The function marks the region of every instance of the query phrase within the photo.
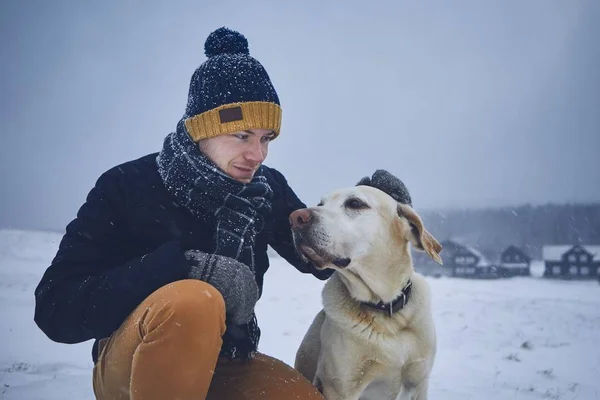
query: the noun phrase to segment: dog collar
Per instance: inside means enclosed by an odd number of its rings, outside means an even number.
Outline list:
[[[398,297],[390,303],[385,303],[381,301],[377,303],[363,302],[361,304],[374,309],[382,311],[389,314],[390,317],[396,312],[404,308],[408,301],[412,286],[412,282],[409,280]]]

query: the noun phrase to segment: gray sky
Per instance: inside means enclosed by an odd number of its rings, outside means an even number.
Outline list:
[[[0,227],[53,229],[61,231],[72,218],[101,173],[115,165],[160,150],[164,136],[174,129],[185,108],[189,80],[195,68],[204,60],[203,45],[208,33],[223,25],[239,31],[248,38],[251,54],[265,66],[281,99],[284,112],[281,137],[271,144],[266,164],[281,170],[302,200],[313,206],[324,193],[351,184],[378,168],[387,168],[406,182],[417,208],[481,207],[529,203],[600,201],[600,0],[397,1],[211,1],[9,1],[0,2],[0,186],[1,192]]]

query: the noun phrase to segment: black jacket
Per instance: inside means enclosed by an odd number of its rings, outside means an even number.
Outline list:
[[[214,227],[193,216],[185,207],[179,206],[164,186],[156,166],[156,153],[125,163],[106,172],[100,177],[73,221],[67,227],[56,255],[36,289],[35,322],[53,342],[77,343],[96,338],[91,355],[97,360],[97,340],[110,336],[145,298],[162,286],[187,277],[188,267],[182,251],[192,248],[207,252],[214,251]],[[265,174],[273,192],[272,214],[263,231],[257,236],[255,253],[256,280],[262,293],[263,276],[269,266],[266,245],[271,245],[277,252],[301,272],[312,273],[320,279],[327,279],[332,271],[317,271],[299,258],[292,245],[288,216],[294,210],[305,206],[297,197],[280,172],[265,167]]]

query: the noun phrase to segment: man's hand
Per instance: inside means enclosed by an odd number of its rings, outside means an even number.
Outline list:
[[[408,190],[402,181],[387,171],[382,169],[377,169],[371,178],[367,177],[362,178],[355,186],[370,186],[378,189],[384,192],[393,198],[399,203],[406,204],[412,207],[412,201]]]
[[[201,280],[214,286],[221,294],[225,301],[227,317],[236,325],[241,325],[249,322],[252,317],[255,305],[259,297],[259,290],[255,279],[255,275],[248,266],[232,258],[219,255],[209,254],[196,250],[187,250],[184,254],[190,266],[189,278]]]

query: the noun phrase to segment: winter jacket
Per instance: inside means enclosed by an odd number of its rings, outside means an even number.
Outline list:
[[[97,361],[98,340],[110,336],[145,298],[164,285],[187,278],[188,266],[183,254],[184,250],[193,248],[209,253],[214,250],[214,223],[194,217],[188,210],[177,203],[164,186],[156,166],[156,153],[122,164],[102,174],[75,218],[67,227],[56,255],[35,291],[35,322],[53,342],[77,343],[96,338],[92,351],[93,361]],[[274,169],[265,168],[265,175],[273,190],[272,213],[264,229],[256,238],[255,259],[256,280],[262,294],[263,277],[269,266],[267,244],[271,247],[302,273],[311,273],[320,279],[327,279],[332,271],[318,271],[300,259],[293,247],[288,217],[293,210],[305,207],[288,185],[283,175]]]

